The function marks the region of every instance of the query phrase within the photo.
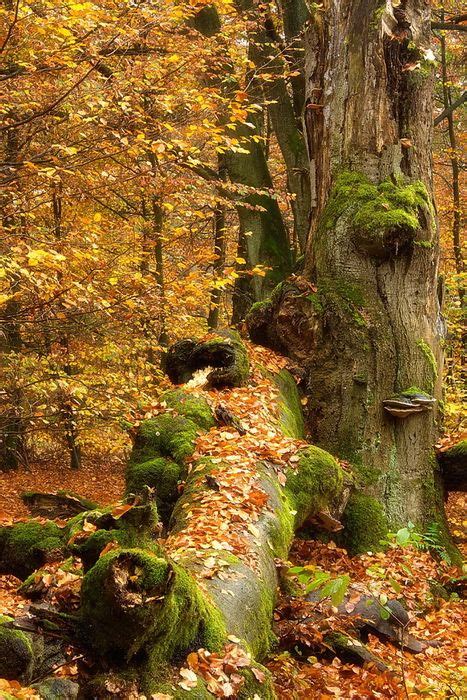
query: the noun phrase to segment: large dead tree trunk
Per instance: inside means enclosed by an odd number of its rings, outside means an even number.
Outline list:
[[[421,525],[434,520],[445,526],[433,448],[438,409],[430,397],[440,398],[442,363],[440,343],[443,325],[437,296],[438,234],[432,191],[431,146],[433,66],[430,44],[430,9],[425,0],[403,0],[398,4],[376,0],[328,0],[315,12],[306,36],[307,122],[312,168],[312,234],[307,248],[304,278],[292,279],[276,291],[271,302],[253,309],[249,322],[255,336],[281,347],[302,366],[309,399],[309,423],[317,444],[351,461],[366,495],[349,515],[349,522],[363,522],[381,506],[392,527],[412,521]],[[371,533],[355,546],[361,549],[371,545]]]
[[[144,693],[171,692],[178,668],[189,652],[202,648],[222,654],[234,644],[243,661],[231,671],[238,698],[274,698],[265,669],[254,675],[252,671],[270,647],[273,638],[271,626],[278,585],[277,562],[287,557],[294,530],[324,511],[338,515],[347,488],[341,466],[329,453],[301,441],[300,403],[294,380],[287,372],[281,372],[276,382],[265,372],[253,370],[257,396],[246,383],[249,359],[237,335],[229,334],[206,342],[182,341],[174,346],[166,363],[174,378],[185,362],[184,382],[205,371],[207,386],[219,387],[215,392],[179,388],[168,392],[161,398],[161,412],[138,427],[126,479],[128,506],[82,512],[61,529],[53,522],[32,521],[0,529],[0,569],[24,577],[48,561],[73,553],[83,560],[85,571],[81,592],[81,608],[75,625],[83,643],[92,648],[105,674],[91,680],[82,697],[128,697],[128,682],[135,682]],[[209,681],[200,677],[196,691],[204,698],[213,697]],[[23,591],[30,596],[38,594],[35,576],[23,583]],[[121,695],[105,693],[111,672],[115,673],[114,687],[123,688]],[[157,513],[161,514],[165,538],[161,543],[156,539],[162,528]],[[222,399],[215,412],[223,427],[217,428],[212,408]],[[271,441],[269,449],[260,431]]]

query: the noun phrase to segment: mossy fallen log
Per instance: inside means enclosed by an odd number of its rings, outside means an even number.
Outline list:
[[[191,423],[199,434],[209,423],[196,424],[188,417],[165,414],[140,425],[127,475],[127,488],[137,472],[142,484],[147,476],[160,499],[169,481],[174,496],[174,482],[169,463],[155,460],[168,460],[178,465],[184,478],[183,491],[176,500],[167,525],[168,533],[163,549],[153,542],[141,548],[118,548],[101,557],[85,576],[82,589],[82,631],[87,642],[110,663],[140,679],[140,686],[146,693],[161,689],[161,683],[176,659],[200,647],[217,653],[233,638],[255,659],[260,660],[268,652],[274,639],[271,624],[278,586],[275,560],[287,557],[294,530],[323,509],[338,504],[344,488],[342,468],[330,454],[311,446],[299,449],[290,467],[284,471],[268,460],[250,460],[240,469],[236,460],[201,457],[188,468],[183,459],[194,445]],[[276,425],[280,418],[270,411],[271,426]],[[256,681],[258,697],[273,697],[263,694]],[[237,502],[234,496],[236,491],[243,492]],[[183,444],[182,452],[173,452]],[[190,405],[188,398],[181,405]]]
[[[44,523],[34,520],[0,527],[0,573],[7,573],[21,578],[25,578],[34,571],[49,561],[58,561],[63,557],[65,541],[65,533],[52,520]]]
[[[327,509],[333,513],[340,511],[346,486],[341,466],[329,453],[303,443],[303,426],[298,395],[287,376],[287,390],[279,392],[267,378],[271,398],[280,393],[280,405],[257,398],[259,417],[251,416],[251,389],[236,388],[235,407],[246,430],[241,435],[234,425],[207,433],[215,424],[213,413],[213,392],[205,395],[198,389],[169,392],[161,400],[162,412],[138,427],[126,477],[127,504],[77,514],[63,529],[43,523],[34,535],[39,542],[54,534],[64,552],[82,557],[85,567],[77,629],[81,643],[91,648],[107,678],[112,674],[126,688],[135,686],[141,693],[169,692],[175,697],[184,697],[185,692],[173,679],[174,670],[190,653],[203,648],[221,655],[230,644],[238,645],[247,659],[236,697],[275,697],[268,676],[260,669],[252,673],[253,664],[260,662],[274,641],[271,625],[278,587],[276,562],[286,558],[295,530]],[[282,461],[269,458],[253,424],[284,440],[292,459]],[[199,674],[199,683],[188,697],[213,698],[212,684]],[[96,675],[82,691],[83,697],[112,697],[105,694]],[[163,513],[165,540],[159,544],[158,510]],[[0,548],[0,552],[10,551],[10,532]],[[224,430],[232,447],[223,454]],[[220,440],[220,452],[216,452],[216,439]],[[30,573],[29,565],[21,573]],[[42,557],[34,562],[40,567]]]
[[[0,677],[9,680],[16,680],[27,686],[35,678],[45,676],[52,672],[56,665],[65,662],[64,652],[65,648],[59,639],[45,636],[39,632],[33,631],[26,631],[17,628],[15,620],[8,616],[0,615]]]
[[[50,518],[69,518],[81,512],[97,508],[97,504],[90,500],[71,492],[63,491],[51,492],[30,491],[22,493],[21,498],[30,511],[35,516],[46,516]]]

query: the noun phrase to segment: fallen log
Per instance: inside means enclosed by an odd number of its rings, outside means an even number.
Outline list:
[[[163,396],[158,414],[138,426],[126,478],[126,502],[115,507],[91,510],[73,517],[57,538],[64,557],[69,552],[80,555],[85,564],[77,629],[80,642],[92,650],[104,674],[93,677],[82,691],[83,697],[128,697],[130,686],[147,695],[167,692],[181,698],[180,679],[175,670],[187,657],[190,673],[195,676],[196,697],[209,698],[215,696],[219,677],[205,667],[211,652],[238,698],[273,698],[274,694],[268,673],[258,665],[273,643],[272,618],[278,590],[276,563],[287,557],[294,531],[310,521],[321,522],[323,512],[335,523],[342,510],[342,499],[349,494],[341,466],[329,453],[303,442],[301,416],[291,419],[301,404],[293,380],[284,375],[278,385],[256,367],[253,371],[254,392],[246,386],[223,390],[178,389]],[[212,408],[220,403],[238,420],[245,432],[239,433],[236,425],[216,427]],[[36,534],[40,541],[49,525],[41,523]],[[116,692],[109,695],[109,677]],[[166,538],[158,541],[162,526]]]
[[[45,516],[49,518],[69,518],[81,512],[97,508],[97,504],[75,493],[65,491],[49,492],[30,491],[22,493],[21,498],[33,516]]]

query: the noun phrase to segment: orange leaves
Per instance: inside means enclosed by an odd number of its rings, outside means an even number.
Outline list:
[[[2,679],[0,677],[0,698],[7,697],[12,697],[21,700],[40,700],[40,696],[35,689],[22,687],[18,681]]]
[[[233,642],[225,646],[223,655],[211,653],[205,649],[201,649],[188,655],[186,662],[188,668],[184,667],[180,671],[183,680],[177,684],[186,690],[195,688],[199,676],[205,681],[208,691],[220,698],[236,697],[244,683],[244,677],[238,672],[249,667],[259,683],[263,683],[265,679],[264,672],[254,667],[250,656],[238,645],[240,640],[233,637],[229,637]]]

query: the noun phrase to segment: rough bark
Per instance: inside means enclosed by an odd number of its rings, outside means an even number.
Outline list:
[[[308,420],[316,443],[351,461],[371,506],[380,503],[392,528],[410,520],[421,525],[434,520],[444,520],[437,467],[432,447],[435,441],[437,409],[414,412],[402,419],[387,411],[383,402],[406,391],[424,392],[439,399],[442,368],[441,338],[442,324],[436,291],[438,268],[438,232],[432,197],[431,146],[433,70],[425,52],[430,46],[430,10],[422,0],[405,0],[396,7],[376,0],[327,1],[324,13],[317,11],[307,34],[308,133],[314,175],[312,225],[303,278],[292,278],[279,289],[271,309],[260,309],[272,323],[273,333],[304,370],[306,390],[310,396]],[[365,522],[364,503],[362,513],[350,513],[355,522]]]

